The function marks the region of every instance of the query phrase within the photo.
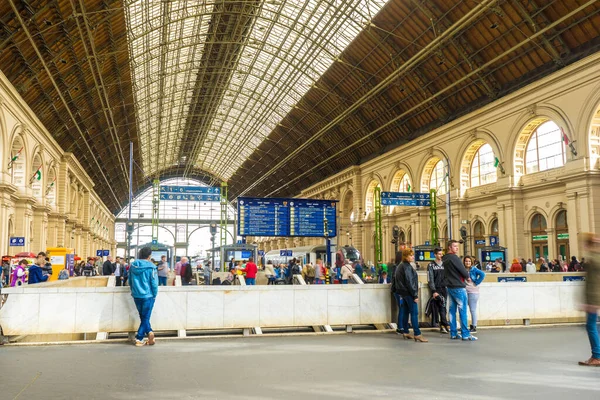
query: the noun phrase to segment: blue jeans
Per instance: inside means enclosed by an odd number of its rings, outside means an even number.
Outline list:
[[[402,332],[404,332],[404,314],[403,301],[401,296],[396,293],[393,293],[397,303],[398,307],[397,325],[397,329]]]
[[[403,326],[404,330],[403,333],[407,334],[409,333],[408,324],[408,317],[410,313],[410,315],[412,328],[415,336],[421,335],[421,332],[419,328],[418,311],[418,304],[414,300],[413,296],[403,296],[402,298],[404,311],[403,320]]]
[[[165,277],[159,276],[158,278],[159,286],[167,286],[167,277]]]
[[[341,284],[348,284],[348,279],[342,279],[341,282]]]
[[[152,328],[150,324],[150,320],[153,308],[155,302],[155,298],[148,298],[142,299],[138,298],[134,298],[134,301],[139,314],[140,320],[140,325],[136,335],[136,340],[142,341],[146,334],[152,332]]]
[[[600,360],[600,339],[597,326],[598,320],[598,315],[596,312],[592,313],[588,312],[587,315],[586,329],[588,334],[592,352],[592,357]]]
[[[211,283],[210,279],[210,275],[207,276],[206,274],[204,277],[204,281],[205,285],[210,285]]]
[[[479,298],[479,293],[468,293],[468,306],[470,311],[472,324],[475,327],[477,327],[477,306]]]
[[[449,305],[450,329],[450,333],[451,337],[456,337],[458,333],[457,329],[456,312],[458,307],[461,327],[461,334],[462,338],[467,338],[471,335],[467,323],[467,293],[465,288],[447,288]]]
[[[245,279],[246,285],[255,285],[255,278],[247,278]]]

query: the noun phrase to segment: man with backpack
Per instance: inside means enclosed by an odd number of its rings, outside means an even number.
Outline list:
[[[316,274],[315,267],[310,263],[306,263],[308,264],[305,264],[302,271],[302,275],[307,284],[314,284],[315,280],[315,276]]]

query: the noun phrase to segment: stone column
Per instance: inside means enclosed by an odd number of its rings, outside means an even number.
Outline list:
[[[364,242],[364,232],[361,228],[364,218],[364,198],[362,189],[361,172],[360,167],[354,167],[354,175],[352,179],[353,207],[355,217],[351,232],[352,236],[352,241],[353,247],[357,248],[360,252],[364,253],[366,249],[363,244]]]
[[[48,246],[48,214],[50,210],[48,207],[35,205],[33,208],[33,228],[32,249],[34,249],[34,252],[45,251]]]
[[[38,252],[39,250],[32,247],[32,238],[31,231],[33,220],[33,212],[32,207],[35,203],[35,199],[27,197],[29,198],[23,198],[16,202],[15,207],[15,216],[14,220],[15,232],[15,236],[24,237],[25,239],[25,246],[22,248],[14,248],[20,251],[29,251]]]
[[[0,183],[0,250],[3,255],[12,253],[9,248],[9,239],[10,233],[8,224],[9,216],[14,209],[14,204],[11,198],[11,194],[15,193],[17,188],[12,185]],[[14,224],[14,217],[13,222]]]

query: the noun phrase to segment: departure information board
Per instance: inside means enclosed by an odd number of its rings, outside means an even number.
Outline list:
[[[290,236],[313,237],[334,237],[336,230],[336,203],[332,201],[292,199],[290,202]]]
[[[238,231],[240,236],[282,236],[287,237],[291,236],[306,237],[336,237],[336,201],[326,200],[299,199],[255,198],[239,197],[238,202]]]
[[[240,198],[238,200],[238,231],[240,236],[290,236],[290,217],[289,200],[285,199]]]

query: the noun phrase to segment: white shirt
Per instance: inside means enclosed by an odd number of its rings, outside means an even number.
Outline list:
[[[530,262],[526,264],[526,272],[529,273],[535,273],[537,271],[536,268],[535,264],[534,264]]]

